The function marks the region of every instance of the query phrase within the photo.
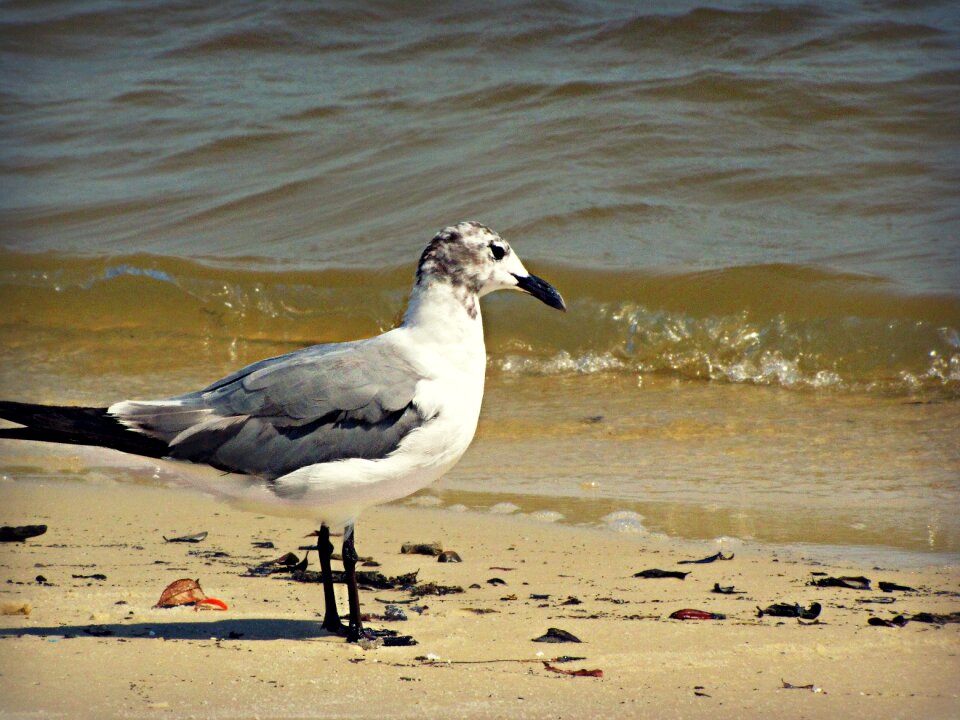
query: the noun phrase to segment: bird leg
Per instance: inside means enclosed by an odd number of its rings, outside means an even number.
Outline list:
[[[325,630],[341,635],[346,635],[346,628],[342,623],[338,612],[334,590],[331,565],[331,558],[334,548],[330,540],[330,530],[326,524],[322,524],[318,534],[317,546],[321,571],[325,605],[325,611],[322,626]]]
[[[349,609],[349,626],[347,634],[347,642],[356,642],[367,636],[362,625],[359,596],[356,573],[356,564],[359,557],[355,549],[354,536],[354,527],[351,523],[345,527],[344,538],[342,548],[342,556],[348,593]]]

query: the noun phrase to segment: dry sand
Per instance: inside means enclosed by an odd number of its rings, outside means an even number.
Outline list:
[[[899,629],[868,626],[868,617],[960,610],[958,568],[905,569],[812,562],[797,551],[737,546],[734,560],[678,567],[677,561],[712,554],[717,547],[542,524],[516,518],[392,506],[367,512],[358,526],[358,548],[391,576],[419,569],[421,580],[464,587],[465,593],[416,600],[428,609],[390,626],[418,639],[417,647],[360,649],[320,630],[321,588],[280,578],[243,578],[244,569],[303,545],[310,526],[241,512],[180,491],[127,485],[7,482],[0,486],[4,523],[50,525],[47,534],[24,543],[0,545],[0,603],[8,611],[29,602],[30,615],[0,615],[0,717],[82,717],[557,718],[577,717],[722,718],[946,718],[960,715],[960,626],[911,622]],[[168,582],[183,577],[198,578],[207,593],[230,604],[228,612],[151,608]],[[914,593],[810,587],[811,572],[863,576],[918,588]],[[824,606],[817,625],[756,615],[756,607],[782,601],[808,606],[816,600]],[[439,564],[431,557],[399,554],[402,541],[438,541],[463,556],[461,564]],[[602,670],[603,678],[566,676],[548,670],[541,661],[563,655],[584,657],[556,668]],[[364,591],[364,612],[383,612],[383,600],[410,600],[406,591]],[[685,607],[727,614],[723,621],[678,621],[667,616]],[[580,644],[532,643],[550,627],[565,629],[584,641]],[[685,580],[632,578],[633,573],[650,568],[692,571]],[[208,539],[196,545],[166,543],[161,537],[207,530]],[[746,592],[742,596],[710,593],[717,582]],[[274,541],[276,550],[253,548],[258,540]],[[895,597],[893,605],[859,601]],[[96,573],[107,580],[73,578]],[[787,689],[785,682],[814,689]]]

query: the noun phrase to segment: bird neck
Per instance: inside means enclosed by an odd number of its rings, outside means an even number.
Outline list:
[[[471,337],[479,336],[482,343],[482,326],[479,299],[476,294],[461,286],[455,287],[449,283],[433,280],[415,283],[403,321],[403,326],[420,329],[443,336],[447,336],[453,341],[461,342]]]

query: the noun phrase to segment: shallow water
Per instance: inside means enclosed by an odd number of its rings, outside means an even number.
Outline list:
[[[617,510],[636,512],[617,526],[688,537],[747,536],[769,541],[883,545],[921,552],[958,552],[960,400],[960,124],[960,17],[949,2],[677,3],[582,2],[408,3],[122,2],[0,2],[0,388],[4,397],[34,401],[96,403],[185,392],[256,359],[310,344],[373,335],[398,322],[421,247],[440,226],[473,217],[504,233],[530,268],[559,286],[571,310],[564,316],[523,297],[490,297],[484,308],[490,359],[488,396],[477,442],[461,465],[435,490],[444,504],[487,508],[503,501],[593,524]],[[0,447],[0,466],[29,477],[44,472],[42,457],[26,468]]]

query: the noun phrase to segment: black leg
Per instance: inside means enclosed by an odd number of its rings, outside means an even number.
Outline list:
[[[356,642],[365,636],[361,618],[359,596],[356,573],[356,565],[358,558],[354,541],[354,527],[352,524],[345,527],[342,555],[349,600],[349,626],[347,636],[348,642]]]
[[[346,630],[346,638],[348,642],[358,642],[365,639],[372,640],[380,640],[384,645],[393,646],[408,646],[418,644],[411,636],[398,636],[398,632],[391,630],[370,630],[363,627],[360,605],[359,591],[356,573],[356,565],[359,558],[355,546],[355,539],[354,526],[351,524],[345,527],[342,555],[349,600],[349,626]]]
[[[318,534],[317,547],[321,569],[325,606],[324,620],[321,626],[327,630],[341,635],[346,633],[346,629],[342,623],[338,612],[334,590],[331,565],[331,557],[334,549],[330,539],[330,531],[328,525],[322,524]]]

